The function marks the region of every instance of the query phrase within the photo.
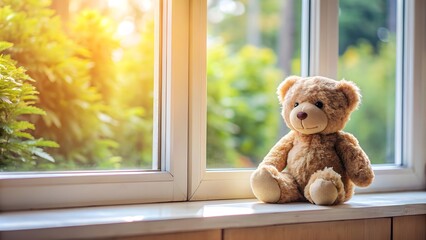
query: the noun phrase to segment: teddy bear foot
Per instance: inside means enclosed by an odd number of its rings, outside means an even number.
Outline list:
[[[338,196],[338,192],[336,187],[333,183],[332,181],[325,180],[319,178],[314,181],[311,185],[309,191],[310,191],[310,195],[313,202],[318,205],[332,205],[336,200]]]
[[[273,178],[271,174],[267,169],[262,168],[257,170],[252,174],[251,179],[251,184],[252,190],[257,199],[264,202],[269,203],[275,203],[279,201],[281,193],[280,192],[280,188],[278,182]]]

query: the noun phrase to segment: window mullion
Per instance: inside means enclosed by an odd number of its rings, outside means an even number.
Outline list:
[[[207,43],[206,39],[207,33],[207,1],[201,0],[191,0],[190,7],[190,50],[190,66],[189,70],[190,86],[190,93],[189,144],[189,161],[188,192],[188,198],[190,199],[199,187],[206,171],[206,145],[207,123],[207,88],[206,69],[207,63],[206,59],[207,49]]]
[[[309,44],[309,75],[313,76],[315,75],[319,75],[336,79],[337,75],[338,51],[338,28],[339,0],[319,0],[321,1],[312,0],[310,3],[310,9],[311,17],[310,15]]]
[[[187,200],[187,170],[188,148],[188,93],[189,29],[189,1],[180,1],[164,0],[167,15],[164,19],[166,28],[164,41],[166,45],[163,57],[165,58],[162,75],[163,92],[166,92],[163,98],[162,111],[164,116],[162,120],[163,124],[163,144],[162,158],[165,159],[165,165],[162,169],[171,173],[174,179],[173,201]]]
[[[311,16],[310,11],[311,13],[311,7],[310,0],[303,0],[302,7],[302,16],[304,16],[301,20],[302,25],[301,38],[301,76],[306,77],[310,75],[310,30]]]

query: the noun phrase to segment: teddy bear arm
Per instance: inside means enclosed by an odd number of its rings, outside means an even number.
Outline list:
[[[374,178],[374,175],[369,158],[368,157],[359,145],[357,139],[352,135],[348,133],[342,133],[336,146],[336,150],[344,165],[347,173],[349,177],[357,186],[364,187],[370,185]]]
[[[280,140],[269,152],[265,157],[259,167],[266,166],[271,166],[275,167],[280,173],[286,167],[287,163],[287,157],[290,150],[292,150],[294,137],[292,132],[290,132],[282,138]]]

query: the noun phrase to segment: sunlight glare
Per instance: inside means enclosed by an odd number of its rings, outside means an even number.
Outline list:
[[[139,4],[142,11],[147,12],[151,10],[153,6],[153,4],[152,0],[142,0],[144,1],[140,1]]]
[[[228,0],[221,0],[219,4],[219,8],[223,13],[230,14],[236,16],[238,16],[244,14],[245,10],[244,4],[238,1]]]
[[[120,37],[128,36],[134,33],[136,27],[135,26],[134,22],[130,20],[125,20],[121,22],[120,23],[117,30],[117,35]]]
[[[123,2],[120,0],[108,0],[108,7],[111,8],[115,8],[119,6],[121,6],[119,5]]]
[[[254,211],[250,206],[242,205],[224,204],[221,204],[217,205],[210,205],[204,206],[204,208],[200,210],[200,212],[203,216],[204,217],[227,216],[232,215],[245,215],[252,214]]]

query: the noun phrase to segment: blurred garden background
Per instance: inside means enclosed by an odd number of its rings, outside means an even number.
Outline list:
[[[154,76],[155,0],[0,0],[0,165],[0,171],[88,170],[117,169],[152,169],[153,163]],[[208,88],[207,135],[207,164],[209,168],[254,168],[279,138],[287,132],[280,115],[280,107],[274,91],[286,75],[300,74],[301,0],[208,0],[207,71]],[[339,77],[354,81],[362,90],[363,102],[345,129],[356,136],[373,163],[394,163],[396,31],[396,0],[340,0],[339,26]]]
[[[68,0],[0,0],[0,41],[14,44],[0,52],[14,60],[16,65],[25,69],[38,93],[37,99],[27,103],[43,110],[44,114],[26,114],[19,116],[19,120],[34,123],[34,129],[29,129],[30,136],[5,137],[5,133],[12,123],[2,120],[0,145],[2,157],[0,163],[0,168],[7,171],[54,170],[122,169],[152,169],[153,127],[154,42],[154,1],[112,1],[94,0],[90,1]],[[58,146],[43,149],[56,161],[51,161],[36,154],[30,157],[22,155],[23,149],[10,147],[16,142],[40,139],[54,141]],[[41,146],[27,146],[26,152],[33,151]],[[11,157],[3,157],[7,152]]]
[[[280,115],[280,108],[275,92],[279,83],[288,75],[300,75],[302,1],[292,0],[247,0],[243,1],[227,0],[208,0],[208,65],[207,69],[208,93],[207,164],[209,168],[255,168],[276,142],[288,132]],[[344,130],[354,134],[374,164],[394,163],[395,121],[396,11],[396,0],[339,0],[339,52],[338,79],[344,78],[355,82],[361,89],[363,97],[359,110],[352,114],[352,118]]]

